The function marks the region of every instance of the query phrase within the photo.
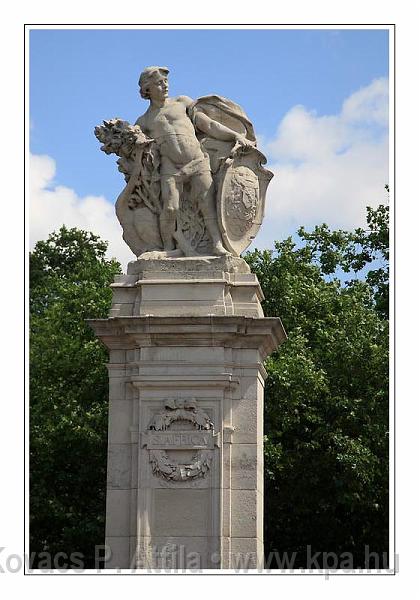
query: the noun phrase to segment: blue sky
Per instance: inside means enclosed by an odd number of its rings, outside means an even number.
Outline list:
[[[388,31],[384,29],[220,30],[38,30],[30,31],[30,146],[34,184],[30,204],[32,243],[57,227],[61,218],[69,226],[89,226],[111,242],[112,253],[124,261],[135,258],[118,248],[120,234],[113,213],[113,203],[123,187],[123,180],[115,165],[115,159],[101,153],[92,128],[104,119],[118,116],[133,122],[149,105],[139,97],[137,83],[140,71],[149,64],[167,65],[170,70],[170,95],[184,94],[194,97],[214,93],[230,98],[243,107],[253,123],[262,148],[275,175],[267,196],[266,220],[256,241],[256,247],[271,247],[274,240],[294,232],[300,224],[309,226],[325,221],[334,226],[346,228],[361,224],[367,199],[372,198],[371,206],[385,201],[383,186],[388,180],[387,112],[388,70]]]

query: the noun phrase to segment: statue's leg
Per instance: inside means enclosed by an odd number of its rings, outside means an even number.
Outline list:
[[[173,235],[176,228],[176,221],[179,209],[180,188],[181,184],[175,176],[163,176],[161,180],[161,195],[163,207],[160,217],[160,228],[164,249],[165,250],[174,250],[174,240]]]
[[[213,181],[210,171],[204,171],[193,176],[191,180],[191,192],[193,197],[197,199],[198,205],[200,210],[203,215],[206,227],[212,239],[214,253],[218,255],[228,254],[228,252],[223,246],[222,240],[218,223],[215,202],[215,197]]]

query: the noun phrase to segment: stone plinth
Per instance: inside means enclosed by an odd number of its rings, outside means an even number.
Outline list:
[[[256,276],[252,274],[246,262],[241,258],[229,256],[216,257],[165,259],[167,260],[145,259],[129,263],[128,274],[118,276],[113,285],[113,305],[110,317],[156,315],[177,316],[239,315],[263,317],[260,301],[264,298]]]
[[[201,261],[191,261],[176,269],[165,260],[160,272],[155,264],[131,264],[128,275],[119,277],[114,286],[114,302],[109,319],[91,321],[94,331],[110,350],[109,372],[110,390],[106,541],[111,551],[107,567],[226,568],[244,567],[253,568],[263,565],[263,394],[265,374],[263,361],[286,337],[279,319],[262,317],[258,282],[237,259],[222,257],[211,260],[203,269]]]

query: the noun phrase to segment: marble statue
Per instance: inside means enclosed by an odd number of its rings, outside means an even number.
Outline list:
[[[257,233],[262,222],[266,189],[273,174],[262,166],[267,160],[256,147],[256,140],[252,124],[240,106],[232,101],[217,95],[203,96],[194,101],[186,96],[168,97],[168,68],[153,66],[145,68],[139,78],[140,96],[150,102],[149,108],[133,125],[119,118],[108,120],[95,128],[95,135],[102,144],[101,149],[108,154],[114,153],[119,157],[117,164],[125,178],[126,186],[116,201],[116,213],[123,230],[123,238],[137,258],[191,257],[232,255],[237,256],[247,248]]]

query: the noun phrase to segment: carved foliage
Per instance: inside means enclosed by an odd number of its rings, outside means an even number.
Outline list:
[[[153,474],[160,476],[169,481],[183,481],[192,480],[199,477],[204,477],[210,468],[212,457],[211,451],[205,450],[198,451],[190,463],[184,464],[174,463],[168,456],[164,450],[150,450],[150,460],[152,467]]]

